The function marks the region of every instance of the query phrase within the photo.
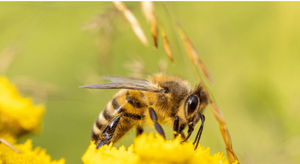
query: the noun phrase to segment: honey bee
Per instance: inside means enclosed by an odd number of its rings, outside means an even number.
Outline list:
[[[192,89],[187,81],[179,77],[162,74],[157,74],[147,79],[130,78],[124,77],[110,76],[102,77],[111,81],[103,84],[95,84],[82,86],[79,88],[102,89],[121,89],[116,93],[111,101],[109,101],[103,111],[99,115],[93,126],[91,136],[98,148],[106,144],[115,143],[127,132],[132,128],[136,127],[138,136],[143,132],[143,124],[153,125],[156,131],[165,138],[165,134],[161,124],[167,124],[173,127],[173,132],[174,138],[179,134],[181,134],[183,143],[189,139],[197,122],[201,119],[201,125],[197,133],[194,143],[196,149],[199,143],[202,132],[205,119],[203,112],[208,103],[208,96],[200,83],[193,88]],[[183,132],[184,127],[188,127],[188,133],[186,137]]]

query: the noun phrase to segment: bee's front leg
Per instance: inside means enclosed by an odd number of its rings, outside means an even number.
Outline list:
[[[179,118],[180,117],[176,116],[173,124],[173,135],[175,139],[178,135],[180,130],[179,125]]]
[[[173,127],[174,140],[178,135],[179,134],[181,134],[181,138],[183,139],[187,138],[186,137],[184,133],[183,130],[186,126],[186,124],[182,123],[184,124],[179,124],[179,116],[176,116],[174,120]]]
[[[189,139],[191,135],[194,130],[194,124],[189,124],[188,127],[188,134],[186,138],[182,141],[180,142],[182,143],[188,140]]]
[[[150,107],[149,110],[150,117],[153,122],[154,122],[154,126],[156,130],[159,134],[165,138],[166,138],[165,135],[164,131],[160,124],[157,122],[158,120],[157,116],[154,110],[152,110],[154,109]]]

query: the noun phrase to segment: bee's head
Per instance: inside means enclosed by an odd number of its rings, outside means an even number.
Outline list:
[[[187,98],[184,103],[184,112],[186,117],[188,121],[188,123],[194,123],[194,125],[200,120],[200,116],[207,105],[208,103],[208,99],[206,93],[201,85],[198,85],[193,89]]]

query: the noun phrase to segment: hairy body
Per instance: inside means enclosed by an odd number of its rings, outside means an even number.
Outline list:
[[[198,85],[192,89],[187,81],[175,76],[160,74],[158,74],[151,77],[147,80],[130,78],[114,77],[105,77],[113,82],[103,84],[84,86],[85,88],[104,89],[121,89],[116,93],[111,101],[109,101],[103,111],[99,115],[93,126],[91,137],[99,147],[110,142],[116,142],[128,131],[133,127],[137,127],[137,135],[143,132],[142,126],[145,124],[153,125],[157,132],[165,137],[164,131],[159,124],[167,124],[173,126],[174,137],[179,134],[183,134],[182,131],[187,125],[189,127],[188,136],[185,140],[187,140],[194,129],[195,124],[201,119],[202,121],[202,128],[199,133],[201,134],[203,127],[204,117],[202,113],[208,103],[206,94],[201,85]]]

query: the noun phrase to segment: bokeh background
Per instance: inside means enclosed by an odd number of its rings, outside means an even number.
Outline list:
[[[300,163],[300,86],[300,2],[177,2],[155,3],[156,16],[164,26],[174,54],[174,65],[169,61],[162,44],[161,35],[159,41],[159,48],[154,50],[149,25],[142,13],[140,3],[131,1],[125,3],[137,18],[148,39],[148,46],[143,45],[133,32],[128,22],[115,8],[111,2],[0,2],[0,72],[13,82],[24,96],[31,97],[36,104],[44,104],[46,108],[42,130],[39,135],[29,136],[33,141],[33,145],[43,147],[55,159],[65,158],[67,163],[82,163],[81,158],[90,142],[90,134],[92,126],[99,113],[117,90],[101,90],[93,91],[77,88],[81,85],[104,82],[99,77],[103,75],[130,76],[146,74],[150,75],[161,71],[188,79],[193,86],[199,82],[192,68],[172,17],[180,23],[202,59],[212,74],[216,83],[214,87],[207,84],[224,116],[230,132],[235,152],[242,163]],[[212,153],[226,150],[216,121],[209,107],[205,110],[206,120],[201,145],[210,148]],[[132,144],[135,134],[135,130],[131,130],[116,146]],[[172,128],[164,126],[168,139],[172,138]],[[144,70],[133,72],[131,66],[141,68],[135,70]],[[166,11],[165,4],[169,7],[171,12]],[[154,130],[146,127],[148,133]]]

